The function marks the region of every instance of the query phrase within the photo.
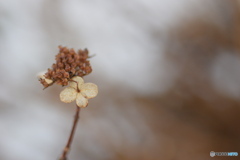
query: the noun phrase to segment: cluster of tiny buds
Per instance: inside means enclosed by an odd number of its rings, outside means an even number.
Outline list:
[[[39,79],[39,80],[45,88],[53,84],[54,83],[64,86],[68,85],[69,80],[70,80],[75,76],[83,77],[83,76],[87,75],[92,72],[92,69],[89,61],[88,60],[89,57],[87,49],[81,50],[81,49],[77,51],[76,53],[74,49],[69,49],[66,47],[59,46],[59,53],[55,56],[56,63],[53,64],[51,70],[50,67],[46,73],[45,73],[44,77]]]

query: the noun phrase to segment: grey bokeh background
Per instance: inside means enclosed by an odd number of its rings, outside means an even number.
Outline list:
[[[225,1],[169,0],[158,1],[154,0],[111,1],[107,0],[102,1],[92,0],[87,1],[79,0],[57,0],[53,1],[41,0],[32,1],[28,0],[16,1],[12,0],[6,1],[0,0],[0,88],[0,159],[5,160],[35,160],[56,159],[60,155],[65,144],[71,127],[75,108],[73,104],[64,104],[59,101],[59,94],[63,87],[55,85],[43,91],[41,86],[36,77],[37,73],[47,69],[54,61],[54,57],[58,52],[57,46],[61,45],[76,48],[88,48],[91,54],[96,56],[91,59],[93,73],[84,79],[99,85],[99,95],[90,101],[89,107],[81,111],[80,121],[69,157],[69,159],[100,160],[113,159],[125,160],[130,159],[154,160],[161,159],[193,159],[210,159],[209,154],[211,150],[218,151],[239,151],[239,131],[233,127],[238,124],[240,88],[238,38],[239,32],[231,32],[238,23],[232,23],[238,15],[238,1],[229,2]],[[202,39],[189,33],[192,29],[188,19],[195,19],[193,27],[207,28],[197,35],[203,35]],[[232,36],[237,45],[228,45],[228,41],[218,35],[223,32],[227,38]],[[200,25],[210,22],[210,26]],[[184,25],[191,27],[184,30]]]

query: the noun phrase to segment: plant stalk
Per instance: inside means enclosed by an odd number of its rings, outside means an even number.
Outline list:
[[[73,124],[71,132],[67,143],[59,160],[67,160],[67,155],[70,150],[71,145],[74,135],[77,125],[78,119],[79,119],[80,107],[79,108],[76,104],[76,110]]]

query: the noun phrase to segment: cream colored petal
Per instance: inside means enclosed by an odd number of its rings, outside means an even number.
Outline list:
[[[46,84],[50,84],[54,82],[50,79],[45,78],[45,81],[48,83]]]
[[[82,85],[80,89],[81,94],[86,98],[88,98],[88,99],[96,97],[98,93],[98,88],[96,84],[90,83],[86,83]]]
[[[84,98],[82,94],[78,93],[77,95],[76,102],[77,106],[80,107],[87,107],[88,103],[88,101],[85,97]]]
[[[37,77],[40,78],[46,78],[44,76],[47,71],[46,69],[46,71],[42,71],[38,73],[37,72]]]
[[[69,103],[75,100],[77,96],[77,92],[74,88],[70,87],[68,87],[64,89],[60,94],[60,99],[62,102]]]
[[[41,71],[43,72],[39,72],[37,75],[37,77],[45,80],[46,82],[46,83],[50,84],[54,82],[50,79],[45,78],[44,76],[47,71]]]
[[[80,88],[80,87],[84,82],[84,81],[81,77],[77,76],[76,76],[71,79],[74,81],[69,81],[69,86],[74,88],[77,89],[76,86],[77,88],[77,83],[79,88]]]

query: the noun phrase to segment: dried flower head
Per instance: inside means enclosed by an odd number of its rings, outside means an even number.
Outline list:
[[[60,94],[60,99],[62,102],[69,103],[74,101],[75,100],[78,107],[86,107],[88,104],[88,99],[94,98],[98,93],[98,89],[97,85],[96,85],[92,83],[84,83],[84,81],[81,77],[77,76],[76,76],[72,78],[72,79],[69,83],[69,87],[65,88]]]
[[[74,76],[78,76],[82,77],[92,72],[92,69],[89,61],[88,60],[89,57],[87,49],[81,50],[81,49],[77,51],[76,53],[74,49],[69,49],[66,47],[59,46],[59,52],[56,56],[55,61],[56,59],[56,63],[53,64],[51,70],[50,67],[43,77],[39,78],[39,80],[45,88],[49,87],[51,85],[56,82],[58,84],[64,86],[68,85],[69,80],[71,80]],[[48,82],[52,81],[51,82],[51,83]]]

